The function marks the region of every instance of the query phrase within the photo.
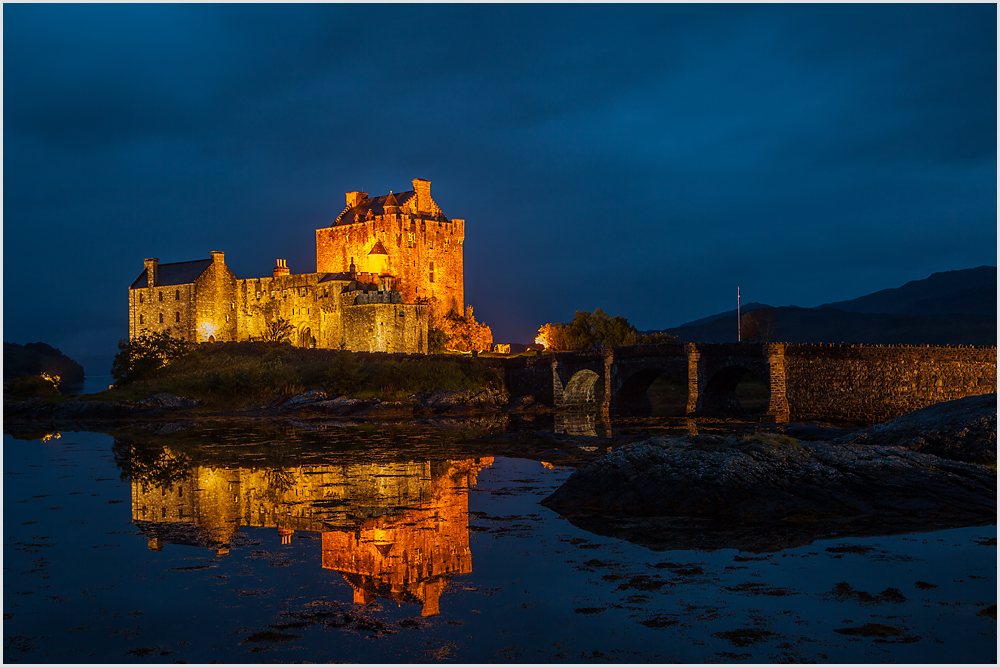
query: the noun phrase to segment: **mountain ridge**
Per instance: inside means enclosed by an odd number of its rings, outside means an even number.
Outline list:
[[[969,269],[935,273],[926,278],[845,301],[826,303],[810,308],[787,306],[772,308],[775,330],[770,340],[785,342],[993,346],[997,343],[996,267],[983,266]],[[664,330],[684,342],[731,342],[736,340],[736,309]],[[749,304],[740,314],[766,306],[762,304]]]

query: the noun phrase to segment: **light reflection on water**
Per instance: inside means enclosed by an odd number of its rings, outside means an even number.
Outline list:
[[[567,468],[527,460],[420,450],[414,457],[399,450],[252,444],[211,448],[171,439],[154,446],[92,433],[64,433],[60,439],[19,441],[5,435],[4,660],[25,662],[236,661],[488,662],[674,661],[991,662],[996,658],[995,621],[981,613],[996,602],[996,527],[959,529],[919,535],[826,541],[769,555],[741,554],[733,550],[658,552],[583,531],[538,504],[572,472]],[[838,633],[873,623],[899,633],[870,637]],[[374,440],[371,430],[355,433],[362,444]]]

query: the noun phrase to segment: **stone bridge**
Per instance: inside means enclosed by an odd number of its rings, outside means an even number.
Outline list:
[[[651,407],[647,389],[664,374],[687,389],[686,416],[744,414],[736,388],[746,377],[756,377],[764,386],[766,407],[757,416],[774,421],[813,419],[848,420],[874,424],[934,403],[972,395],[996,392],[996,347],[977,347],[722,343],[712,344],[683,343],[636,346],[484,361],[501,371],[511,396],[531,395],[558,408],[599,408],[615,413],[649,414]]]

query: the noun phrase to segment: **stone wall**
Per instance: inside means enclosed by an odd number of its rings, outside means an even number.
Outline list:
[[[237,279],[224,263],[224,256],[222,252],[212,251],[212,264],[195,280],[193,306],[194,319],[192,340],[197,343],[212,341],[237,341]]]
[[[194,295],[194,284],[157,286],[129,290],[129,337],[133,338],[144,330],[152,332],[162,332],[169,329],[171,336],[185,340],[195,340]]]
[[[344,306],[342,312],[342,320],[344,348],[353,351],[376,352],[426,353],[427,348],[427,306],[414,304],[399,304],[369,303]]]
[[[798,344],[784,344],[784,364],[786,395],[792,419],[842,419],[867,423],[878,423],[933,404],[972,395],[992,393],[997,391],[996,348],[909,346],[885,346]]]
[[[341,290],[348,281],[329,281],[320,283],[321,274],[295,274],[242,280],[238,281],[239,340],[262,339],[268,325],[282,318],[292,325],[291,340],[297,347],[339,347],[340,339],[339,319],[341,306],[339,296]]]

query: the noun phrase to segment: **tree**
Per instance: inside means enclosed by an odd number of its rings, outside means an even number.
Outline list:
[[[158,369],[187,353],[189,347],[185,341],[171,337],[169,328],[161,332],[151,332],[143,329],[139,335],[131,339],[121,339],[118,344],[119,351],[115,356],[111,372],[116,384],[129,384],[147,378]]]
[[[769,342],[773,339],[775,332],[774,308],[759,308],[743,314],[740,321],[741,339],[747,342]]]
[[[294,328],[285,318],[279,318],[267,323],[261,337],[263,341],[284,342],[290,342],[290,336]]]
[[[453,311],[440,321],[442,331],[448,336],[447,349],[462,351],[472,351],[489,350],[492,346],[493,340],[492,331],[488,325],[476,322],[471,305],[466,305],[465,315],[459,315]]]
[[[549,323],[541,327],[535,342],[544,345],[548,349],[569,351],[593,348],[599,348],[662,342],[675,342],[677,338],[661,333],[648,335],[642,335],[622,316],[611,317],[599,308],[592,313],[585,311],[576,311],[572,323]]]

